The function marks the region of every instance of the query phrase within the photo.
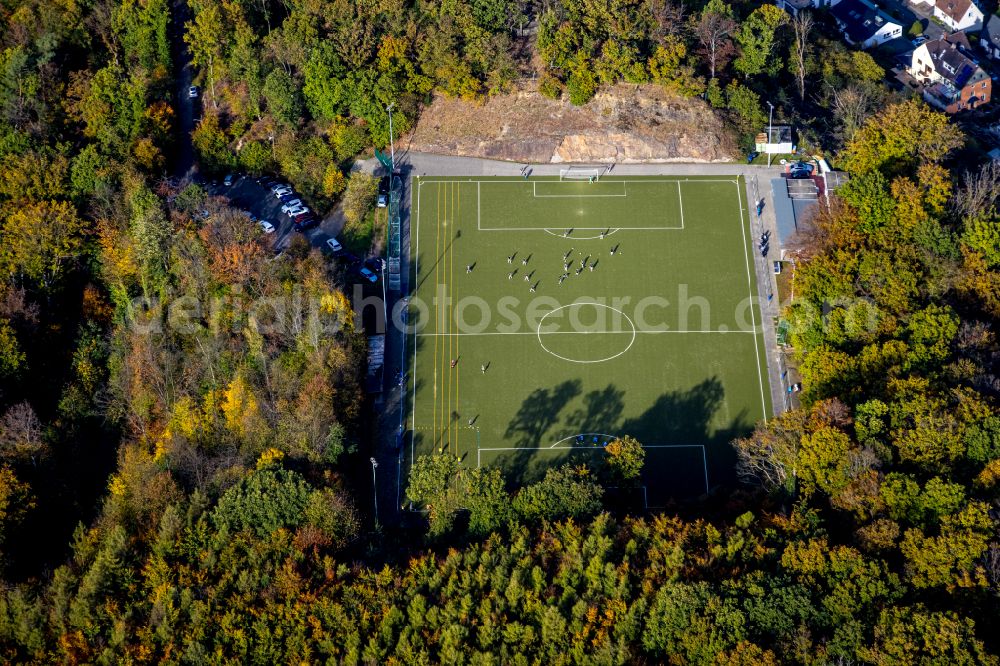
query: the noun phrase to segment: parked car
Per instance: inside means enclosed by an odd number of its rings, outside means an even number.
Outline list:
[[[791,164],[789,170],[790,176],[794,179],[801,179],[810,177],[812,173],[813,169],[812,165],[802,162],[796,162]]]
[[[310,212],[310,208],[300,204],[296,206],[282,211],[287,215],[293,218],[301,214]]]
[[[281,213],[286,213],[290,210],[299,206],[302,205],[302,200],[295,198],[297,199],[292,199],[284,203],[281,208]]]
[[[272,177],[268,176],[263,176],[257,179],[257,183],[263,187],[268,187],[269,189],[272,185],[277,184],[277,180]]]
[[[198,96],[198,88],[195,86],[190,86],[188,89],[188,97],[191,99],[196,99]]]
[[[281,199],[284,195],[291,194],[293,191],[290,187],[284,186],[274,190],[274,195],[277,199]]]
[[[918,47],[928,41],[928,37],[924,35],[920,35],[912,40],[913,47]]]
[[[384,194],[379,194],[377,198],[377,207],[381,208],[385,208],[387,205],[387,196]]]
[[[233,174],[227,174],[224,179],[223,181],[223,185],[227,187],[231,186],[233,184],[235,177]]]
[[[319,225],[319,220],[313,216],[307,216],[294,223],[294,228],[296,232],[303,232]]]
[[[360,275],[370,282],[373,283],[377,282],[377,275],[372,271],[366,267],[362,266],[358,271]]]
[[[760,153],[757,151],[752,151],[748,153],[747,158],[747,163],[750,164],[758,157],[759,157]]]
[[[390,189],[390,176],[383,176],[379,182],[379,187],[378,192],[382,194],[388,194]]]
[[[325,241],[325,245],[331,252],[335,254],[339,253],[343,251],[343,247],[336,238],[331,237]]]
[[[270,185],[271,192],[275,192],[280,189],[286,188],[291,189],[289,185],[276,180]]]
[[[275,226],[270,222],[266,220],[260,220],[259,224],[265,234],[271,234],[275,232]]]

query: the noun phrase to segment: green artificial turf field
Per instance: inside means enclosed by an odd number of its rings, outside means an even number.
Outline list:
[[[558,462],[598,461],[604,442],[618,435],[634,435],[647,449],[644,481],[649,506],[661,506],[668,498],[697,496],[733,470],[729,440],[745,434],[771,410],[753,264],[753,243],[743,181],[736,178],[606,177],[594,182],[538,178],[426,178],[414,178],[411,227],[410,393],[408,464],[416,454],[452,452],[471,465],[499,465],[514,482],[533,481]]]

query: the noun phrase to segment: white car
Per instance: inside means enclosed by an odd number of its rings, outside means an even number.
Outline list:
[[[387,205],[387,198],[385,194],[379,194],[377,198],[377,207],[381,208],[385,208]]]
[[[284,186],[280,188],[275,190],[274,191],[274,196],[279,199],[286,194],[290,194],[294,191],[290,187]]]
[[[281,208],[281,213],[286,213],[290,210],[299,206],[302,205],[302,201],[299,199],[294,199],[285,203]]]
[[[300,214],[309,212],[310,210],[307,206],[299,205],[284,212],[290,217],[293,217]]]
[[[191,99],[196,99],[198,96],[198,88],[195,86],[190,86],[188,89],[188,97]]]
[[[336,238],[330,238],[326,240],[326,245],[332,252],[337,253],[342,251],[343,247]]]
[[[265,234],[271,234],[275,232],[275,226],[270,222],[266,220],[260,220],[259,224],[261,228]]]

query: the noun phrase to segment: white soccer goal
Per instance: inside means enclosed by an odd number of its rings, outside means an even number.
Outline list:
[[[570,168],[560,169],[560,180],[577,180],[598,181],[605,168],[583,167],[568,167]]]

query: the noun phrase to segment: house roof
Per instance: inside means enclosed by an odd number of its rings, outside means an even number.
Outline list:
[[[973,4],[972,0],[936,0],[935,3],[936,8],[945,14],[955,22],[959,22],[966,14]]]
[[[955,37],[943,37],[939,39],[927,42],[920,48],[926,48],[937,74],[960,89],[970,82],[974,83],[988,76],[976,63],[964,55],[959,49],[963,40]],[[969,45],[966,40],[963,45]]]
[[[885,25],[894,23],[891,18],[871,4],[863,0],[842,0],[831,7],[830,11],[840,24],[848,40],[856,44],[862,43],[870,39],[882,29]]]
[[[1000,19],[997,15],[991,14],[985,23],[981,33],[981,37],[993,44],[1000,45]]]

